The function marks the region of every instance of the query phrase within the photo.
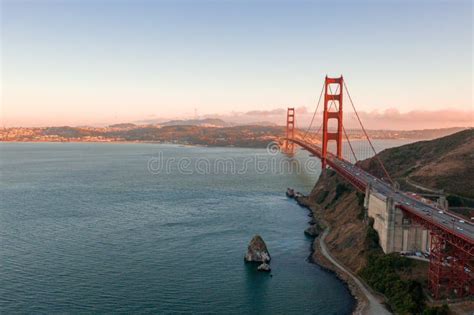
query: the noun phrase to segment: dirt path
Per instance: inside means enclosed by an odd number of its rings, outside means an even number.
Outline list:
[[[326,228],[322,235],[319,238],[319,244],[322,254],[335,266],[350,277],[359,288],[362,293],[364,294],[368,301],[368,305],[364,311],[365,314],[372,315],[382,315],[391,314],[382,304],[365,286],[361,281],[348,270],[334,259],[329,252],[324,241],[330,229]]]

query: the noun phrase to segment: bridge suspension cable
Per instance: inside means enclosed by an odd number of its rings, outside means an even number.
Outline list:
[[[305,133],[303,137],[303,139],[305,139],[309,132],[311,128],[317,113],[317,111],[319,107],[322,97],[324,90],[324,84],[323,84],[320,95],[318,100],[317,105],[312,117],[310,124]],[[319,133],[319,130],[318,131]]]
[[[362,157],[365,158],[369,156],[369,152],[371,150],[370,155],[374,155],[376,160],[381,167],[385,176],[392,185],[393,181],[387,170],[383,164],[379,156],[377,156],[377,151],[372,143],[357,111],[354,103],[348,89],[347,85],[344,81],[342,85],[338,85],[334,94],[330,85],[327,87],[331,95],[336,95],[341,89],[341,96],[344,91],[346,92],[358,122],[366,139],[367,139],[368,146],[364,145],[364,143],[361,143],[362,147],[362,151],[358,148]],[[313,114],[309,125],[305,131],[302,140],[306,139],[311,133],[311,129],[315,120],[317,113],[321,103],[322,98],[326,85],[326,80],[323,85]],[[354,147],[350,140],[348,132],[343,124],[342,128],[342,132],[347,141],[348,146],[350,150],[348,154],[350,161],[350,152],[354,158],[354,162],[358,162],[358,158],[355,152]],[[334,108],[337,112],[339,110],[335,101],[335,98],[331,98],[329,102],[329,110]],[[323,126],[323,122],[319,127],[314,136],[317,136]]]
[[[317,107],[315,112],[314,112],[310,127],[308,128],[308,132],[312,126],[311,126],[314,119],[317,114],[317,110],[319,106],[320,100],[321,102],[322,96],[324,91],[325,83],[323,83],[322,91],[321,91],[318,103],[318,107]],[[323,122],[321,122],[318,128],[314,134],[315,138],[318,135],[321,130],[323,126]],[[330,107],[331,108],[335,107],[335,101],[333,100],[331,100]],[[332,90],[330,86],[328,87],[332,95]],[[339,85],[336,89],[336,94],[339,90]],[[305,135],[306,137],[306,134]]]
[[[349,145],[351,151],[355,160],[356,163],[358,160],[353,148],[346,131],[345,127],[343,125],[343,131],[346,139]]]
[[[387,177],[391,184],[393,184],[393,181],[390,176],[379,156],[378,156],[376,151],[364,127],[357,111],[346,84],[344,80],[343,84],[346,91],[348,97],[353,108],[358,121],[367,140],[374,154],[374,156],[380,165],[383,171]]]

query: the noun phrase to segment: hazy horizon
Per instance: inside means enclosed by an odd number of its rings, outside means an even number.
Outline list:
[[[358,112],[367,129],[378,130],[419,130],[428,129],[465,128],[474,127],[473,121],[474,111],[451,111],[447,110],[433,111],[413,111],[405,113],[401,113],[395,110],[391,109],[382,112],[378,111],[368,112]],[[175,117],[152,117],[131,121],[117,121],[88,124],[51,124],[47,123],[41,124],[0,126],[4,128],[27,128],[60,127],[66,126],[75,127],[93,127],[98,128],[118,124],[131,123],[137,125],[157,125],[176,120],[192,120],[219,119],[232,125],[271,124],[280,126],[284,126],[286,122],[286,108],[280,108],[269,111],[260,111],[236,112],[229,114],[222,114]],[[301,128],[305,129],[309,124],[314,114],[314,109],[310,109],[303,107],[296,109],[297,113],[297,128]],[[348,128],[358,129],[359,125],[354,116],[346,117],[345,123]],[[319,110],[315,118],[316,121],[322,121],[322,115]],[[317,126],[313,126],[312,129],[317,128]]]
[[[11,127],[105,125],[152,120],[188,119],[213,117],[236,123],[268,122],[284,124],[286,106],[299,108],[298,121],[302,123],[310,120],[325,76],[344,75],[352,96],[368,129],[415,129],[457,127],[472,127],[474,119],[472,95],[472,1],[438,2],[412,2],[394,1],[382,3],[341,1],[334,3],[279,1],[225,1],[85,1],[17,1],[3,0],[1,4],[2,28],[1,82],[2,96],[0,126]]]

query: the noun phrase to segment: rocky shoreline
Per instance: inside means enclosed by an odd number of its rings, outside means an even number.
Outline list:
[[[323,231],[330,228],[327,223],[323,219],[318,217],[317,212],[312,208],[317,206],[310,203],[307,196],[301,195],[292,197],[299,205],[309,211],[308,216],[312,218],[308,223],[310,226],[303,232],[308,236],[313,237],[313,242],[311,248],[311,253],[309,257],[309,261],[336,275],[348,288],[356,302],[353,309],[352,314],[356,314],[358,315],[367,313],[368,301],[366,297],[350,276],[345,272],[339,269],[322,254],[319,242]]]

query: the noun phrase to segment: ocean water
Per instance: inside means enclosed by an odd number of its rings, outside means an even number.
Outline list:
[[[309,219],[306,211],[285,197],[286,187],[293,187],[308,194],[319,175],[320,162],[301,151],[291,159],[264,149],[214,148],[148,144],[49,143],[0,143],[0,313],[143,313],[294,314],[350,314],[355,302],[345,285],[331,273],[308,261],[312,241],[303,234]],[[244,264],[243,257],[249,241],[257,233],[264,237],[272,257],[272,275],[256,272],[256,265]]]

